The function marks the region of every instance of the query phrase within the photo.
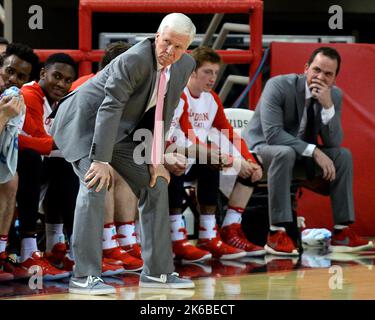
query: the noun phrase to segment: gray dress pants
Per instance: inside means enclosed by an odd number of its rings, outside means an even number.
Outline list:
[[[268,177],[268,188],[269,194],[268,198],[269,208],[270,223],[274,224],[293,221],[290,190],[292,179],[297,178],[302,179],[305,177],[295,177],[294,171],[298,158],[294,149],[288,146],[276,145],[260,145],[255,148],[255,152],[262,158],[263,164]],[[333,182],[329,183],[329,192],[333,214],[333,219],[335,224],[347,222],[354,222],[355,219],[352,188],[353,184],[353,169],[351,152],[347,149],[343,148],[320,148],[334,163],[336,170],[336,178]],[[316,174],[321,173],[320,167],[317,167]]]
[[[174,267],[169,222],[168,193],[168,184],[164,178],[158,178],[156,184],[153,188],[149,187],[150,176],[147,164],[136,164],[132,156],[137,143],[125,140],[115,145],[111,165],[127,182],[139,200],[139,206],[141,234],[142,257],[144,261],[143,273],[147,275],[157,275],[174,272]],[[104,202],[106,190],[95,192],[95,187],[88,190],[83,179],[91,164],[91,160],[87,157],[73,163],[73,167],[80,180],[80,187],[75,212],[72,242],[75,261],[74,277],[82,277],[91,275],[100,276],[102,263],[102,238],[104,222]]]

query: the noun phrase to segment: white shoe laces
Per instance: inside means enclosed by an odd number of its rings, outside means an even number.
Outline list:
[[[105,283],[104,282],[100,277],[96,276],[88,276],[88,279],[89,283],[93,283],[95,284],[99,282]]]

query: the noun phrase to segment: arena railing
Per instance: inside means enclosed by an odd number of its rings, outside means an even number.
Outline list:
[[[64,52],[72,56],[75,61],[79,63],[79,75],[81,76],[92,72],[92,63],[100,61],[103,54],[103,50],[94,50],[92,47],[92,15],[94,12],[123,13],[162,13],[179,12],[187,14],[204,14],[227,13],[237,14],[241,13],[249,15],[249,23],[250,37],[249,50],[217,50],[226,64],[249,64],[249,76],[251,80],[261,60],[262,56],[263,11],[263,2],[259,0],[162,0],[156,1],[152,0],[80,0],[79,5],[79,50],[35,50],[43,62],[50,54],[58,52]],[[261,93],[262,87],[262,80],[260,75],[251,90],[249,96],[249,108],[254,109]]]

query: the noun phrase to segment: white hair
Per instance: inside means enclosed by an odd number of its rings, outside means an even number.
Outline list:
[[[158,27],[158,32],[163,32],[166,27],[170,28],[173,32],[180,34],[187,35],[189,35],[190,39],[189,45],[190,44],[191,44],[194,39],[196,32],[196,28],[191,19],[185,15],[181,13],[171,13],[164,17],[160,24],[159,29]]]

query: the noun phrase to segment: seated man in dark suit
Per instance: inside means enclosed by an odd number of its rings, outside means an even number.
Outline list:
[[[335,49],[328,47],[320,47],[314,51],[305,66],[305,71],[303,75],[291,74],[274,77],[267,82],[253,118],[249,123],[247,130],[249,147],[261,157],[268,176],[269,198],[270,231],[265,249],[270,253],[280,255],[298,255],[297,248],[285,230],[286,225],[292,221],[292,211],[290,197],[290,188],[293,172],[296,162],[303,161],[307,179],[311,180],[317,175],[329,184],[329,193],[333,210],[334,228],[330,249],[335,252],[352,252],[372,248],[373,243],[363,239],[356,235],[349,225],[354,222],[355,218],[352,188],[353,173],[352,164],[352,157],[349,150],[340,147],[343,137],[341,121],[342,91],[334,85],[340,68],[341,58],[339,54]],[[318,135],[322,140],[318,144]]]

